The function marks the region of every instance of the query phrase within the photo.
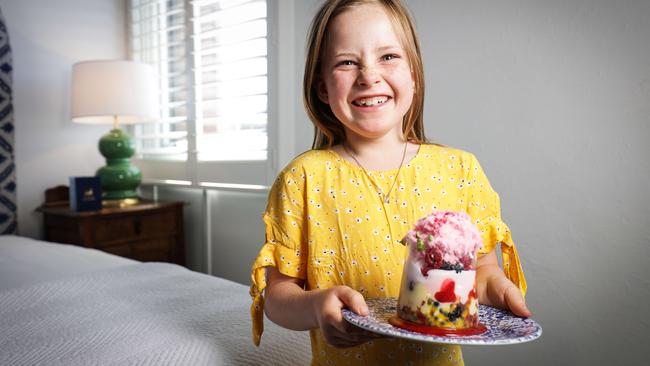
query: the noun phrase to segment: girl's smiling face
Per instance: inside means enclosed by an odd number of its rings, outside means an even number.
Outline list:
[[[413,99],[414,80],[407,55],[389,17],[380,5],[360,5],[351,8],[336,16],[328,26],[328,34],[321,64],[321,77],[318,89],[319,98],[330,106],[333,113],[345,127],[348,133],[353,133],[362,138],[375,139],[393,133],[401,139],[402,133],[401,129],[403,118],[410,107]]]

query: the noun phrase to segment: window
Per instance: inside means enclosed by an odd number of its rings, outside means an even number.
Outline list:
[[[269,149],[268,50],[267,1],[260,0],[131,0],[129,10],[130,53],[133,59],[154,65],[159,77],[160,102],[162,120],[158,123],[133,126],[132,132],[136,141],[136,164],[142,169],[145,179],[172,179],[201,184],[205,182],[244,183],[258,184],[266,181],[270,156]]]

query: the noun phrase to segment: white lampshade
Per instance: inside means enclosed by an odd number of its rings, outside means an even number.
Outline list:
[[[72,108],[71,107],[72,121],[82,123],[115,123],[116,116],[120,124],[152,122],[160,119],[158,103],[158,97],[154,69],[150,65],[139,62],[124,60],[85,61],[73,64],[71,96]]]

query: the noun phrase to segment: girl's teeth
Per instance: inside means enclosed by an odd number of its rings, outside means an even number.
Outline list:
[[[376,105],[381,104],[387,101],[389,99],[386,97],[374,97],[372,98],[362,99],[355,102],[355,104],[362,106],[372,106]]]

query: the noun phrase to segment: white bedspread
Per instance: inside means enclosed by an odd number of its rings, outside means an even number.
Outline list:
[[[97,250],[73,245],[46,242],[23,237],[8,235],[0,235],[0,291],[16,287],[33,284],[39,282],[67,277],[79,274],[138,262],[133,260],[121,257]]]
[[[267,321],[261,347],[257,348],[251,343],[249,308],[251,302],[245,286],[236,283],[190,271],[182,267],[164,263],[136,263],[1,291],[0,296],[0,365],[265,365],[305,365],[310,363],[310,351],[308,333],[287,331]]]

